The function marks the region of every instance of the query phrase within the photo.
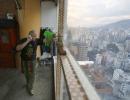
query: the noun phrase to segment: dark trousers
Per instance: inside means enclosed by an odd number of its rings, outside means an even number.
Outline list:
[[[36,74],[35,70],[36,64],[36,60],[28,61],[22,60],[22,67],[26,80],[27,88],[30,92],[33,88],[35,77],[35,72]]]

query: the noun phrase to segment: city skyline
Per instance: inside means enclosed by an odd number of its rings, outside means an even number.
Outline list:
[[[114,27],[107,26],[107,30],[106,27],[95,28],[97,29],[92,28],[90,31],[88,28],[70,28],[69,33],[71,37],[68,38],[73,41],[68,42],[68,47],[74,57],[79,64],[81,69],[85,72],[86,76],[90,79],[97,92],[103,100],[128,100],[130,96],[130,77],[129,79],[130,73],[130,69],[129,71],[130,65],[130,47],[129,43],[130,43],[129,33],[130,27],[129,29],[130,24],[126,22],[123,28],[121,27],[120,29],[120,25],[122,26],[123,21],[119,23],[114,25]],[[76,35],[77,39],[73,39]]]

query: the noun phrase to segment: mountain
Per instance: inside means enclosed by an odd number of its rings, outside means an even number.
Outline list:
[[[113,23],[107,25],[104,27],[112,28],[125,29],[126,29],[130,28],[130,19],[126,19],[128,20],[123,20]]]
[[[130,29],[130,19],[125,19],[127,20],[123,20],[109,24],[102,26],[94,28],[91,29],[118,29],[125,30]]]

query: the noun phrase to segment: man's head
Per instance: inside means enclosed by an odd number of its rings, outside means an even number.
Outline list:
[[[37,36],[37,33],[33,30],[32,29],[29,33],[30,36],[31,34],[32,39],[35,40]]]

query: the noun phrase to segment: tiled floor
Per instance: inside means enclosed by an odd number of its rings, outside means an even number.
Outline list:
[[[9,69],[3,70],[5,69],[0,69],[0,100],[52,100],[52,68],[49,66],[40,66],[42,67],[38,67],[37,71],[36,80],[34,86],[35,94],[34,96],[30,96],[27,92],[25,86],[25,79],[23,74],[22,74],[18,71],[14,69],[12,70],[13,69]]]

